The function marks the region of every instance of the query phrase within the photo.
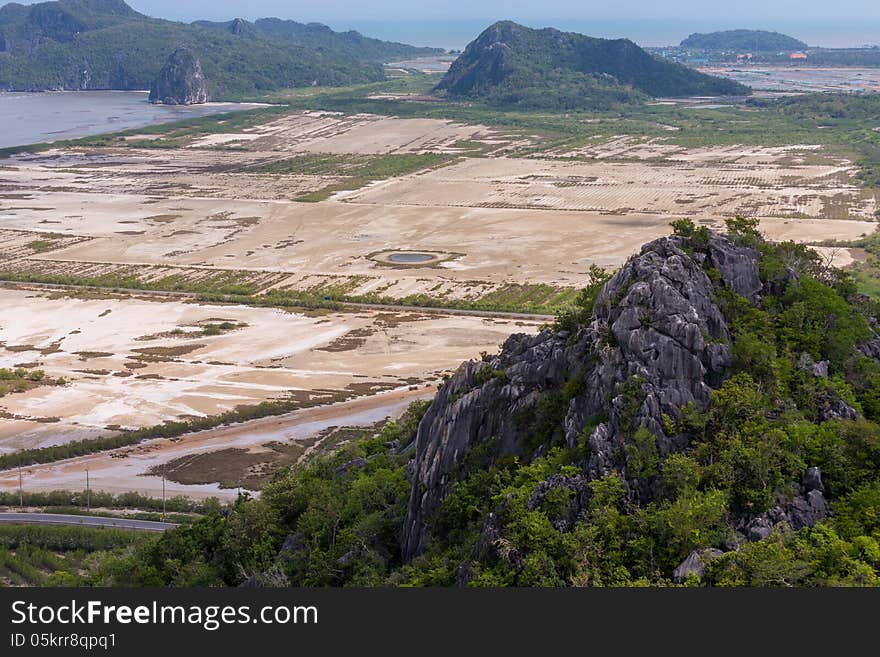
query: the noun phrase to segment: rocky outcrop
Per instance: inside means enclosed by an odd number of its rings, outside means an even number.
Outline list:
[[[199,59],[191,49],[182,46],[173,52],[151,87],[149,99],[152,103],[171,105],[189,105],[206,103],[208,99],[207,90]]]
[[[711,561],[723,555],[723,551],[713,548],[701,550],[694,550],[673,572],[673,581],[679,584],[683,583],[687,580],[689,576],[694,576],[700,579],[705,575],[708,566]]]
[[[789,500],[785,500],[769,510],[751,519],[745,527],[744,534],[749,541],[763,540],[775,531],[797,531],[805,527],[811,527],[829,515],[828,504],[824,496],[824,488],[819,467],[809,467],[802,480],[799,494]]]
[[[651,484],[628,476],[625,446],[638,428],[646,427],[655,438],[660,455],[686,447],[689,437],[677,434],[674,421],[689,403],[702,410],[708,406],[712,389],[722,382],[731,364],[730,335],[722,313],[713,300],[713,284],[705,269],[717,269],[722,284],[752,300],[761,292],[757,251],[736,245],[725,237],[712,235],[706,251],[695,254],[680,237],[662,238],[644,246],[606,285],[596,300],[591,322],[574,333],[545,330],[536,336],[514,335],[504,345],[499,355],[481,362],[465,362],[440,391],[419,426],[411,472],[412,489],[402,539],[403,558],[410,559],[424,550],[429,523],[456,478],[467,475],[468,455],[478,452],[488,462],[506,454],[531,459],[556,439],[574,446],[587,439],[591,456],[583,465],[583,478],[553,484],[576,487],[578,494],[585,490],[584,482],[617,471],[626,479],[632,495],[638,497],[648,492],[639,488]],[[545,439],[534,444],[535,435]]]
[[[229,32],[234,35],[241,36],[251,32],[253,30],[253,26],[243,19],[239,18],[235,18],[229,25]]]

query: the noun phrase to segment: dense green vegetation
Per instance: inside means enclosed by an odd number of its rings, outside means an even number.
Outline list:
[[[580,146],[618,134],[687,147],[724,146],[738,144],[776,146],[820,143],[844,155],[853,153],[859,142],[880,147],[880,133],[873,130],[880,107],[880,95],[812,94],[778,100],[752,99],[726,107],[693,109],[678,105],[626,105],[603,111],[574,110],[566,112],[494,106],[473,98],[463,102],[426,103],[374,98],[379,93],[427,93],[439,80],[435,74],[338,89],[294,90],[264,95],[262,101],[285,104],[289,110],[323,110],[350,113],[366,112],[403,117],[437,118],[492,126],[543,137],[542,142],[530,149],[524,148],[508,154],[516,156],[535,155],[545,151]]]
[[[147,89],[172,51],[183,45],[191,47],[201,61],[211,99],[226,99],[283,88],[316,85],[338,85],[382,79],[384,75],[380,60],[429,54],[436,51],[368,39],[354,32],[340,34],[320,25],[305,25],[281,21],[254,25],[240,21],[230,24],[197,23],[192,25],[156,19],[137,13],[121,0],[63,0],[28,6],[11,3],[0,8],[0,89],[21,90],[68,89]]]
[[[96,558],[79,580],[79,584],[143,585],[232,585],[251,577],[264,583],[320,586],[345,584],[380,585],[388,572],[400,566],[397,530],[404,516],[409,489],[404,473],[408,456],[399,454],[414,438],[417,424],[428,404],[417,401],[399,421],[387,423],[377,435],[366,434],[361,440],[346,445],[333,455],[319,457],[309,464],[280,471],[258,500],[242,496],[229,508],[215,508],[185,529],[181,528]],[[287,556],[275,561],[289,533]]]
[[[880,585],[880,362],[860,355],[857,346],[871,335],[870,323],[878,308],[857,295],[850,276],[827,268],[807,248],[791,243],[767,244],[749,220],[730,220],[729,229],[735,240],[760,250],[764,296],[754,305],[718,284],[715,297],[732,331],[734,367],[704,413],[688,407],[670,424],[690,438],[686,449],[661,455],[650,432],[636,428],[627,443],[628,481],[615,474],[588,482],[580,477],[590,449],[586,441],[574,448],[550,444],[531,461],[510,458],[491,461],[484,445],[471,449],[460,468],[457,480],[430,527],[431,541],[424,555],[405,565],[399,559],[400,528],[410,490],[405,474],[422,405],[411,409],[405,417],[331,455],[277,473],[259,500],[241,498],[228,512],[216,511],[186,527],[104,557],[85,577],[86,582],[137,585],[237,584],[247,579],[278,585],[452,585],[463,578],[474,586],[615,586],[672,584],[672,571],[693,549],[724,548],[725,554],[711,562],[702,581],[692,576],[685,584],[772,586]],[[749,542],[734,533],[744,522],[794,494],[808,465],[820,467],[832,516],[796,532],[780,527],[761,540]],[[707,247],[705,231],[684,220],[674,227],[695,252]],[[651,482],[652,497],[639,503],[627,491],[639,482]],[[554,433],[541,428],[555,413],[540,413],[531,431],[552,441]],[[603,276],[599,271],[581,300],[588,311]],[[842,402],[861,414],[854,418],[826,412]],[[803,366],[827,360],[828,376],[816,376]],[[550,479],[571,482],[562,487],[541,488]]]
[[[875,233],[863,239],[852,242],[837,243],[837,246],[853,247],[863,249],[867,254],[867,259],[861,262],[856,262],[849,270],[857,284],[860,292],[867,295],[876,301],[880,301],[880,235]]]
[[[699,33],[691,34],[681,42],[680,47],[704,50],[722,50],[744,52],[799,51],[808,48],[807,44],[792,37],[775,32],[756,30],[740,29],[703,34]]]
[[[318,49],[329,49],[346,54],[356,59],[380,62],[390,62],[406,58],[423,57],[442,54],[443,50],[438,48],[418,47],[366,37],[355,31],[335,32],[325,25],[314,23],[305,24],[294,21],[275,18],[260,18],[253,23],[253,27],[261,34],[303,46]],[[247,26],[247,22],[237,20],[239,30],[243,22]]]
[[[169,512],[201,514],[216,510],[219,504],[215,498],[209,498],[203,501],[197,501],[181,496],[170,497],[165,500],[150,497],[134,492],[123,493],[116,495],[102,491],[78,491],[74,492],[61,490],[46,492],[31,492],[25,491],[20,495],[18,491],[0,491],[0,507],[40,507],[46,509],[76,509],[80,512],[87,507],[111,509],[134,509],[150,511],[160,511],[164,508]]]
[[[493,106],[566,110],[575,108],[605,110],[642,101],[647,96],[748,95],[748,88],[729,80],[709,76],[677,64],[654,58],[629,40],[605,40],[550,29],[536,30],[506,21],[493,24],[466,48],[436,88],[452,96],[479,99]]]
[[[112,529],[98,530],[78,527],[28,526],[0,525],[0,586],[74,586],[83,582],[83,574],[93,568],[114,551],[123,551],[151,538],[141,533]]]

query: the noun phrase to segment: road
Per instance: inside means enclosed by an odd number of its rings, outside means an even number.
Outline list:
[[[476,316],[490,318],[546,322],[556,320],[554,315],[498,311],[390,304],[382,304],[334,301],[333,305],[340,309],[390,311],[401,311],[462,316]],[[197,300],[204,296],[198,293],[179,291],[167,291],[112,287],[89,286],[69,284],[40,283],[0,280],[0,285],[23,288],[57,290],[62,289],[97,291],[121,294]]]
[[[0,523],[17,524],[31,524],[77,526],[117,528],[139,531],[163,531],[177,527],[176,523],[170,523],[115,517],[86,516],[43,513],[0,512]]]

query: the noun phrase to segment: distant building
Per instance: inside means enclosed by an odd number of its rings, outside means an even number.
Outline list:
[[[790,58],[792,60],[806,60],[808,57],[806,53],[798,52],[794,52],[796,53],[791,53]]]

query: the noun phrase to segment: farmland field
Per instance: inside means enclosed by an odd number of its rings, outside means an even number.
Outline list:
[[[321,432],[345,425],[368,426],[400,414],[410,401],[430,397],[436,383],[462,361],[493,351],[512,332],[536,332],[587,285],[591,265],[614,269],[647,241],[670,233],[669,222],[682,217],[715,229],[734,216],[756,217],[768,238],[818,244],[824,259],[842,266],[865,261],[867,252],[847,243],[872,238],[879,206],[877,191],[864,181],[860,151],[787,123],[786,143],[762,143],[753,110],[650,108],[635,118],[493,116],[480,108],[421,106],[404,94],[380,94],[373,88],[352,95],[293,92],[284,107],[174,127],[158,127],[15,153],[0,161],[0,277],[9,288],[0,289],[0,368],[25,368],[0,401],[0,456],[27,452],[26,485],[35,490],[82,487],[81,474],[88,466],[96,486],[112,492],[159,490],[158,467],[174,468],[173,491],[196,496],[231,495],[232,472],[252,471],[258,464],[300,457]],[[57,453],[46,450],[107,437],[113,453],[96,444]],[[17,474],[0,475],[0,489],[17,487]],[[699,110],[707,117],[696,134],[690,116]],[[37,369],[47,378],[22,384]]]

